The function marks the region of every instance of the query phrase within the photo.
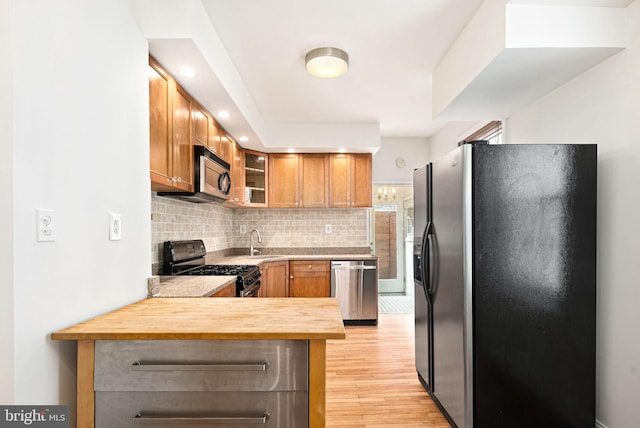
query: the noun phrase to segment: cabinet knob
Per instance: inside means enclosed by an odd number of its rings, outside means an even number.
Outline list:
[[[290,279],[294,279],[294,276],[292,275],[291,274]]]
[[[311,269],[312,267],[312,265],[308,265],[308,268]]]

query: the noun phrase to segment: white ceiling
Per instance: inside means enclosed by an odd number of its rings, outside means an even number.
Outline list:
[[[381,136],[425,137],[439,127],[431,121],[431,72],[483,0],[347,0],[304,1],[296,0],[274,0],[270,1],[248,0],[202,0],[217,32],[261,114],[266,122],[379,122]],[[304,56],[310,49],[324,46],[333,46],[345,50],[350,55],[350,68],[347,74],[339,78],[327,80],[318,79],[307,74],[304,67]]]
[[[444,125],[444,119],[432,119],[432,76],[435,68],[468,22],[482,4],[483,0],[234,0],[192,0],[184,3],[165,1],[175,9],[177,22],[181,17],[179,8],[204,9],[209,32],[216,41],[211,48],[182,35],[171,34],[161,26],[145,30],[150,41],[150,50],[190,93],[215,115],[221,105],[236,104],[230,108],[235,119],[219,121],[237,139],[241,135],[249,135],[250,141],[242,146],[270,151],[283,151],[290,145],[290,141],[280,147],[273,140],[270,130],[293,129],[291,142],[332,128],[334,137],[343,129],[348,134],[379,132],[379,137],[429,137]],[[348,74],[335,79],[322,80],[308,75],[304,67],[304,56],[311,48],[331,46],[346,50],[351,58]],[[623,7],[633,0],[509,0],[513,3]],[[175,74],[183,61],[187,66],[190,57],[193,63],[209,64],[213,70],[201,74],[200,81],[188,81]],[[147,15],[158,14],[158,3],[150,0],[139,0],[147,3]],[[218,52],[215,62],[204,53],[207,49]],[[319,143],[306,145],[321,150]],[[331,139],[331,133],[326,133],[322,138]],[[229,89],[227,82],[233,82],[235,87]]]

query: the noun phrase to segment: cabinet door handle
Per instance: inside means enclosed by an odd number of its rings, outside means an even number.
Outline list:
[[[156,363],[139,361],[132,364],[131,369],[133,371],[266,371],[270,365],[268,361],[257,363],[209,363],[200,364],[182,363]]]
[[[169,425],[184,424],[202,424],[206,423],[211,424],[266,424],[270,417],[269,413],[265,413],[257,415],[227,414],[229,415],[193,416],[174,414],[165,414],[147,413],[140,411],[133,419],[133,424],[165,424]]]

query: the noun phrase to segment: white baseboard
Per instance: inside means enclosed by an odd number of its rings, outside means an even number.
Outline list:
[[[606,425],[605,425],[596,419],[595,427],[598,428],[607,428]]]

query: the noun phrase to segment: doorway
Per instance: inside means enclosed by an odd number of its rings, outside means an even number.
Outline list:
[[[379,183],[373,185],[373,199],[371,221],[371,229],[373,233],[373,244],[375,253],[378,257],[379,294],[398,294],[405,295],[412,292],[411,284],[407,284],[407,273],[412,274],[412,268],[407,266],[407,261],[412,261],[410,245],[407,253],[407,244],[408,240],[412,246],[413,236],[412,220],[413,214],[413,189],[412,185],[383,184]]]

